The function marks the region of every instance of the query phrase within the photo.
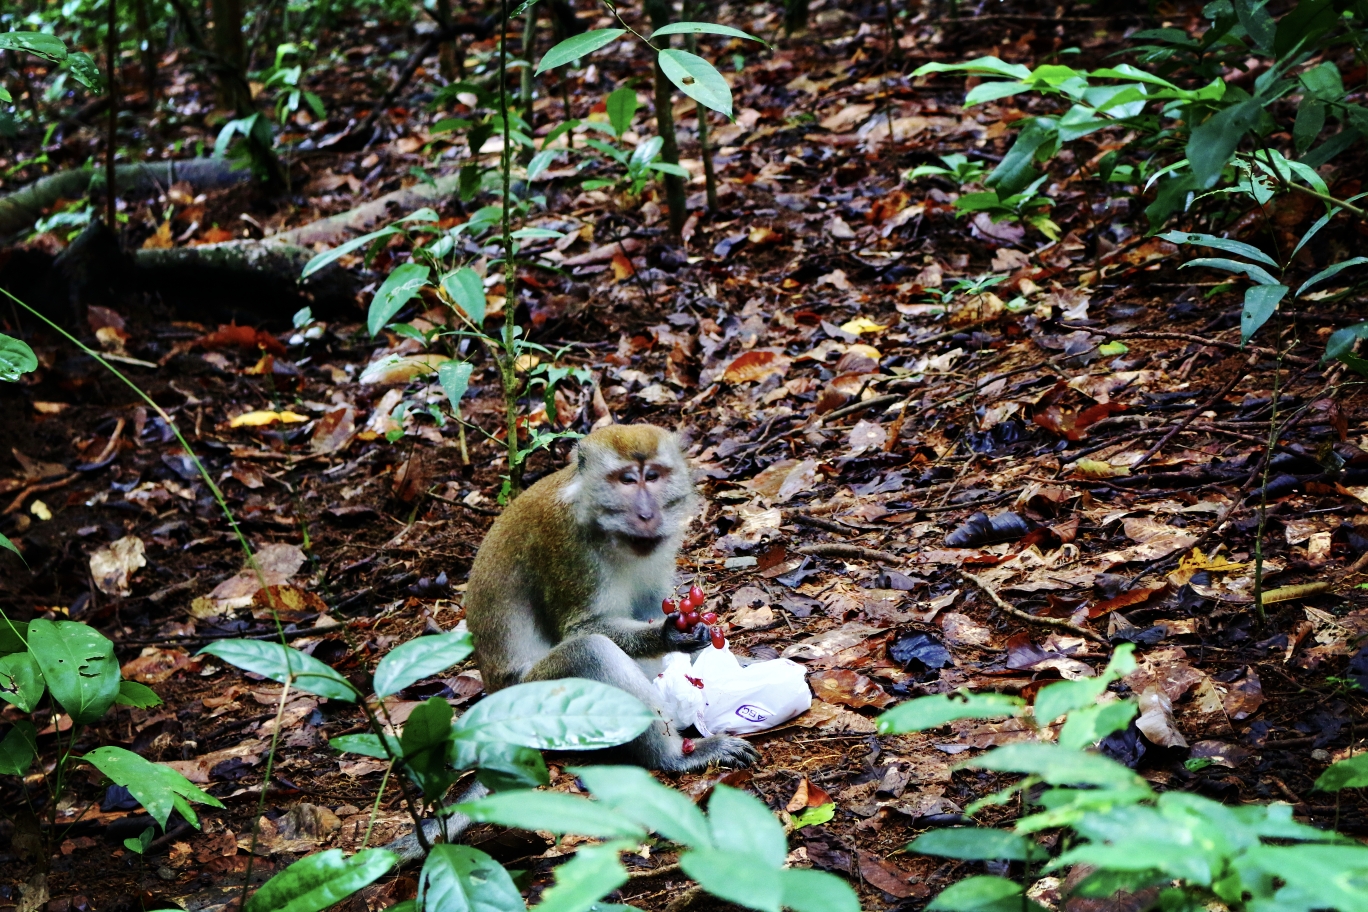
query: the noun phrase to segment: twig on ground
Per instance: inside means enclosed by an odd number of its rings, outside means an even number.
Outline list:
[[[1007,603],[997,592],[975,575],[960,568],[958,574],[985,594],[994,605],[1003,612],[1026,622],[1070,631],[1105,646],[1110,647],[1110,643],[1105,637],[1090,629],[1077,625],[1066,619],[1032,615]]]
[[[1251,355],[1246,364],[1245,369],[1238,371],[1226,385],[1204,402],[1194,407],[1181,422],[1175,425],[1134,463],[1130,467],[1132,473],[1156,455],[1179,433],[1190,425],[1199,415],[1224,399],[1246,375],[1256,362],[1257,356]]]
[[[820,543],[796,548],[796,553],[812,556],[836,558],[843,558],[890,563],[902,563],[903,557],[889,552],[876,550],[857,545],[845,543]]]

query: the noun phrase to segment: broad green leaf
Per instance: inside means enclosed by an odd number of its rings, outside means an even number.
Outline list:
[[[1141,781],[1137,774],[1119,763],[1101,755],[1068,750],[1049,743],[1020,742],[996,748],[963,764],[968,767],[1037,775],[1051,785],[1091,785],[1108,788],[1125,788]]]
[[[706,891],[725,900],[764,912],[780,912],[785,896],[783,872],[780,867],[757,862],[755,858],[736,852],[717,849],[694,849],[682,855],[679,860],[680,867]]]
[[[0,775],[22,776],[26,773],[37,753],[37,731],[34,725],[27,720],[18,720],[10,729],[4,738],[0,742]]]
[[[1045,908],[1024,896],[1024,887],[1001,876],[981,875],[962,880],[943,891],[927,906],[927,910],[951,912],[1045,912]]]
[[[1204,258],[1191,259],[1179,268],[1202,267],[1212,268],[1232,273],[1245,275],[1252,280],[1261,285],[1279,285],[1278,280],[1261,267],[1254,264],[1227,258]]]
[[[214,655],[237,667],[281,683],[293,679],[293,687],[315,695],[350,702],[356,702],[357,694],[346,678],[326,664],[306,654],[278,643],[250,640],[220,640],[207,646],[198,653]]]
[[[1289,290],[1287,286],[1281,284],[1269,285],[1260,284],[1246,288],[1241,315],[1241,345],[1245,344],[1272,315]]]
[[[639,103],[638,97],[634,89],[624,86],[611,93],[607,98],[605,103],[609,121],[615,136],[620,138],[630,127]]]
[[[713,65],[701,57],[682,50],[669,48],[659,51],[658,60],[661,70],[671,82],[686,95],[729,118],[732,116],[732,97],[729,85]]]
[[[398,266],[384,281],[373,298],[368,313],[368,329],[372,337],[376,336],[410,299],[418,295],[422,287],[428,282],[430,271],[428,266],[410,262]]]
[[[989,73],[1020,80],[1029,79],[1032,71],[1023,65],[1008,63],[997,58],[984,56],[959,64],[930,63],[922,66],[913,72],[914,77],[934,73],[952,72]]]
[[[111,642],[96,630],[84,624],[68,621],[50,621],[40,618],[30,621],[28,633],[29,650],[42,672],[50,693],[76,725],[87,725],[101,718],[119,693],[120,671]]]
[[[472,638],[467,631],[453,631],[439,635],[418,637],[391,650],[379,663],[374,674],[373,685],[376,696],[383,697],[393,694],[424,678],[440,672],[465,659],[473,650]]]
[[[320,912],[364,888],[388,872],[399,860],[393,853],[383,848],[372,848],[345,858],[341,849],[330,849],[301,859],[267,881],[247,902],[243,912]]]
[[[525,912],[526,907],[520,894],[507,871],[487,854],[471,847],[462,845],[439,844],[434,846],[424,863],[418,885],[419,908],[443,912]]]
[[[630,168],[637,169],[652,161],[659,155],[664,143],[663,137],[654,136],[635,146],[628,163]]]
[[[547,70],[579,59],[611,43],[626,33],[626,29],[611,28],[588,31],[567,39],[557,44],[543,57],[534,74],[539,74]]]
[[[0,33],[0,49],[24,51],[54,62],[59,62],[67,58],[67,51],[63,42],[54,36],[36,32],[13,32]]]
[[[314,256],[305,266],[301,274],[301,278],[306,278],[345,255],[377,239],[399,233],[399,229],[392,227],[387,227],[353,239],[333,249]]]
[[[1134,700],[1123,700],[1105,704],[1095,704],[1070,712],[1058,736],[1058,743],[1067,749],[1081,750],[1092,746],[1115,731],[1126,728],[1140,710]]]
[[[388,760],[390,755],[382,744],[378,735],[371,733],[355,733],[330,739],[328,743],[330,747],[341,752],[354,753],[378,759]],[[398,758],[403,752],[398,738],[392,735],[386,735],[391,753]]]
[[[442,277],[442,286],[450,298],[469,318],[477,328],[483,323],[486,313],[487,303],[483,282],[479,275],[469,267],[461,267]]]
[[[162,704],[160,697],[150,688],[145,685],[134,681],[124,680],[120,682],[119,693],[115,701],[116,705],[126,705],[142,709],[154,707]]]
[[[0,656],[27,651],[28,647],[26,640],[28,628],[28,622],[10,620],[0,612]]]
[[[548,239],[553,238],[560,238],[565,236],[563,232],[558,231],[551,229],[535,227],[530,227],[517,230],[511,233],[511,237],[516,240]]]
[[[913,732],[935,728],[960,719],[987,719],[1017,716],[1026,705],[1019,697],[993,693],[975,694],[962,690],[957,693],[916,698],[901,704],[876,719],[878,730],[883,734]]]
[[[1356,341],[1363,338],[1368,338],[1368,322],[1362,322],[1335,331],[1327,338],[1325,353],[1323,360],[1336,359],[1343,359],[1347,357],[1353,357],[1353,348]],[[0,623],[0,637],[4,632],[4,627]]]
[[[787,844],[782,826],[767,806],[749,793],[724,785],[717,785],[708,802],[708,815],[713,844],[719,851],[747,858],[753,863],[778,867],[782,865],[787,854]]]
[[[652,170],[662,173],[668,174],[686,180],[691,178],[691,173],[683,167],[665,162],[652,162],[648,167]]]
[[[100,93],[105,90],[104,81],[98,65],[87,53],[78,51],[70,53],[67,59],[67,64],[72,75],[78,82],[95,92]]]
[[[587,912],[595,908],[598,901],[628,881],[629,875],[619,858],[619,852],[632,847],[629,843],[611,842],[601,845],[580,847],[570,861],[557,867],[555,871],[555,881],[542,895],[540,902],[534,909],[538,912]]]
[[[1250,244],[1236,240],[1218,237],[1211,235],[1173,230],[1158,236],[1175,244],[1193,244],[1215,248],[1239,255],[1255,261],[1263,263],[1273,268],[1278,268],[1278,263],[1260,249]]]
[[[494,794],[477,801],[453,806],[455,810],[478,822],[488,822],[525,830],[543,830],[558,834],[573,834],[608,838],[625,837],[635,839],[645,838],[645,830],[625,815],[601,803],[568,794],[525,789]]]
[[[544,750],[579,750],[603,748],[625,743],[643,732],[657,717],[638,700],[619,688],[585,679],[567,678],[551,681],[529,682],[502,689],[479,701],[456,722],[456,728],[467,735],[483,740],[501,741]]]
[[[719,35],[755,41],[764,44],[768,44],[761,39],[741,30],[728,26],[705,22],[685,21],[666,25],[654,31],[651,37],[681,34],[708,34]]]
[[[201,790],[171,767],[149,761],[129,750],[112,746],[104,746],[85,754],[82,759],[94,766],[116,785],[124,786],[130,793],[164,829],[169,815],[174,808],[192,825],[198,826],[198,819],[189,802],[220,808],[225,807],[219,800]]]
[[[451,722],[453,712],[450,704],[440,697],[434,697],[414,708],[403,727],[400,743],[405,765],[411,777],[419,786],[428,802],[438,802],[455,780],[456,774],[450,762],[453,752]]]
[[[1270,880],[1275,877],[1286,884],[1275,894],[1273,901],[1257,907],[1279,910],[1335,909],[1341,912],[1364,912],[1368,907],[1368,848],[1361,846],[1313,845],[1260,845],[1253,848],[1241,860],[1242,878],[1247,882],[1253,881],[1257,872]]]
[[[430,207],[423,207],[399,219],[399,223],[414,222],[436,222],[440,221],[440,214]]]
[[[860,912],[860,903],[857,895],[850,885],[838,876],[822,871],[810,869],[787,868],[780,871],[782,895],[782,905],[797,912]]]
[[[39,365],[35,354],[27,343],[0,332],[0,380],[13,382],[18,380],[21,375],[35,370]]]
[[[1315,782],[1315,788],[1322,791],[1332,792],[1347,788],[1359,788],[1368,787],[1368,753],[1361,753],[1354,757],[1333,764],[1320,775]]]
[[[453,410],[459,410],[460,402],[466,391],[473,371],[473,365],[469,362],[463,361],[449,360],[438,365],[438,379],[452,406]]]
[[[0,533],[0,548],[13,552],[20,560],[26,564],[21,553],[16,545],[7,537]]]
[[[0,658],[0,698],[14,705],[22,711],[31,713],[44,693],[45,683],[37,662],[28,651],[11,653]]]
[[[707,822],[698,807],[684,794],[660,783],[645,769],[633,766],[589,766],[568,769],[585,784],[596,799],[634,821],[674,842],[692,847],[709,847],[712,842]]]
[[[1024,82],[1012,81],[992,81],[980,83],[966,94],[964,104],[966,108],[1033,90],[1032,86]]]
[[[1060,716],[1090,705],[1102,694],[1110,683],[1135,671],[1134,644],[1125,643],[1118,646],[1106,669],[1096,677],[1053,683],[1045,686],[1038,693],[1034,705],[1034,715],[1038,725],[1048,725]]]
[[[820,825],[828,822],[834,818],[836,806],[833,801],[814,807],[806,808],[792,815],[794,830],[809,826]]]
[[[924,854],[966,860],[981,860],[1038,861],[1048,857],[1048,853],[1031,841],[1009,831],[988,828],[956,827],[930,831],[918,837],[908,846],[909,850]]]
[[[499,742],[475,740],[458,735],[453,740],[454,753],[453,766],[459,769],[477,768],[477,780],[494,792],[533,788],[550,785],[549,773],[540,750]]]
[[[536,181],[547,170],[557,157],[565,153],[561,149],[544,149],[532,157],[526,168],[526,173],[528,181]]]
[[[1186,148],[1186,153],[1199,189],[1211,189],[1219,179],[1222,171],[1232,158],[1243,136],[1257,125],[1264,110],[1257,99],[1249,99],[1221,110],[1193,130]]]
[[[1368,263],[1368,257],[1356,256],[1333,265],[1317,273],[1303,283],[1298,289],[1295,296],[1299,297],[1312,287],[1336,275],[1343,270],[1352,266]]]

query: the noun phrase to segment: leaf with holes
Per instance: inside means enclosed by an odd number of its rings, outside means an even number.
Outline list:
[[[398,266],[386,279],[374,296],[368,312],[368,329],[373,338],[381,331],[409,300],[418,295],[422,287],[427,283],[430,271],[428,266],[410,262]]]
[[[1245,344],[1272,315],[1289,290],[1287,286],[1280,284],[1269,285],[1262,284],[1252,286],[1246,289],[1241,315],[1241,345]]]
[[[84,624],[68,621],[53,621],[37,618],[30,622],[28,633],[29,649],[41,670],[51,694],[76,725],[87,725],[99,719],[113,703],[119,692],[120,670],[111,642],[96,630]]]
[[[685,51],[669,48],[659,51],[658,60],[662,71],[683,93],[706,106],[730,118],[732,114],[732,97],[730,87],[719,71],[703,58]]]

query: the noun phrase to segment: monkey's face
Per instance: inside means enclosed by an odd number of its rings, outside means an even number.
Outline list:
[[[647,555],[680,532],[694,509],[694,490],[686,461],[672,434],[649,425],[606,427],[580,441],[577,474],[569,494],[573,497],[580,521],[597,527],[600,531],[622,542],[639,555]]]

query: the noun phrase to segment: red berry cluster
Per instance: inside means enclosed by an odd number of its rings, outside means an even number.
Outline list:
[[[687,632],[692,630],[701,623],[708,626],[713,646],[721,650],[725,644],[725,637],[721,628],[718,624],[718,616],[713,612],[704,612],[700,614],[698,610],[705,605],[705,594],[701,587],[694,585],[683,598],[678,601],[668,598],[662,600],[662,612],[668,616],[674,615],[674,622],[678,631]]]

